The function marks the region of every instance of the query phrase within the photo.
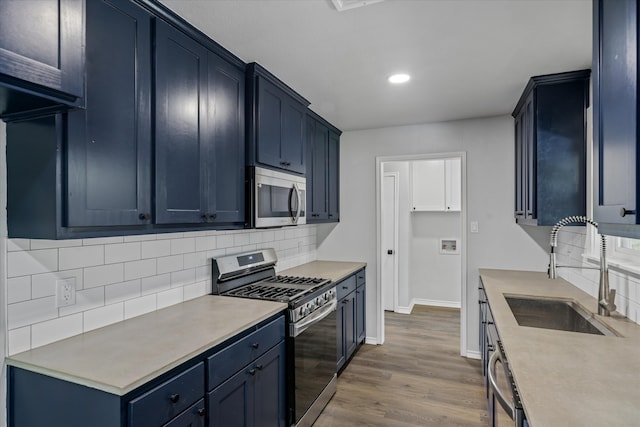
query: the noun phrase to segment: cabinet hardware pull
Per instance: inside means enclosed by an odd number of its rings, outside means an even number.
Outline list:
[[[247,372],[252,376],[254,376],[256,374],[256,370],[254,369],[252,369]]]
[[[256,365],[255,367],[257,370],[261,370],[263,369],[263,365],[261,363],[260,365]]]
[[[204,214],[201,216],[203,220],[204,218],[205,222],[209,217],[209,215],[205,213],[206,214]]]
[[[342,302],[342,304],[346,304],[348,303],[350,299],[349,298],[345,298]]]
[[[253,343],[252,346],[254,349],[258,349],[259,347],[259,343],[255,342],[257,343]]]
[[[200,416],[204,416],[206,413],[206,412],[205,408],[200,408],[197,410],[197,414]]]
[[[625,217],[627,215],[634,215],[636,214],[636,210],[629,210],[623,207],[620,211],[620,215],[621,217]]]
[[[348,288],[348,286],[342,286],[342,289],[347,290]]]
[[[151,217],[149,213],[140,213],[139,215],[139,219],[142,220],[149,220],[150,218]]]
[[[177,403],[179,401],[180,397],[180,395],[178,394],[173,394],[171,395],[170,396],[170,401],[173,403]]]
[[[210,213],[210,217],[213,219],[216,219],[217,217],[217,213],[213,213],[211,215]]]

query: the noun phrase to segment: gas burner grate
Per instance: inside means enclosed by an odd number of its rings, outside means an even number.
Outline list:
[[[279,275],[274,278],[267,281],[274,283],[290,284],[305,285],[315,285],[323,283],[328,281],[327,279],[317,278],[302,277],[290,276],[283,276]]]
[[[302,295],[307,292],[307,290],[296,288],[287,288],[277,287],[267,284],[250,284],[225,292],[224,296],[232,296],[267,300],[287,302]]]

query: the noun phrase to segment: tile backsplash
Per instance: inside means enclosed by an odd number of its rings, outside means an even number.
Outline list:
[[[586,250],[588,236],[585,227],[564,227],[558,235],[559,242],[557,259],[558,265],[565,265],[591,267],[590,269],[582,268],[558,268],[558,275],[592,296],[597,298],[599,282],[599,264],[585,260],[583,256]],[[640,275],[625,271],[610,265],[609,270],[609,277],[610,287],[616,290],[615,303],[618,311],[634,322],[640,324]],[[609,242],[609,249],[613,243]]]
[[[284,270],[316,259],[316,225],[308,225],[281,229],[224,231],[207,231],[54,241],[29,239],[7,239],[7,305],[8,351],[10,355],[204,295],[211,292],[211,258],[249,250],[274,247],[279,258],[277,269]],[[58,308],[56,304],[56,280],[73,279],[76,286],[76,304]]]

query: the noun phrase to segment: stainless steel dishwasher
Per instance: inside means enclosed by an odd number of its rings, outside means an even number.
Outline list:
[[[528,427],[529,425],[526,419],[523,407],[505,354],[502,342],[496,340],[496,348],[489,359],[487,377],[488,377],[489,397],[489,408],[490,426],[509,425],[519,427]],[[498,364],[502,366],[502,370],[497,369]]]

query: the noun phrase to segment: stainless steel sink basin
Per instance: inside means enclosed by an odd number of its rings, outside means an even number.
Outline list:
[[[613,336],[618,335],[606,326],[594,318],[592,314],[572,300],[552,299],[518,296],[504,296],[519,325],[524,326],[591,334]]]

